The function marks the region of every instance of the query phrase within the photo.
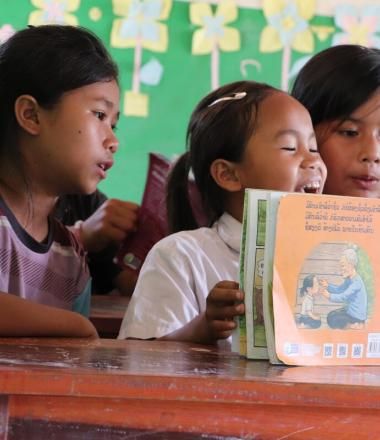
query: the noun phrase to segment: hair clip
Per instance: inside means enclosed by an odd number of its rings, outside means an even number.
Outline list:
[[[239,100],[243,98],[247,95],[247,92],[236,92],[229,96],[224,97],[220,98],[217,99],[207,106],[210,107],[222,101],[233,100]]]

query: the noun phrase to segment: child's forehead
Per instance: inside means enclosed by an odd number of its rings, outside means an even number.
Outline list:
[[[310,116],[305,107],[297,100],[286,93],[279,91],[275,91],[266,97],[260,104],[256,115],[255,116],[257,129],[267,129],[271,131],[280,130],[282,131],[300,127],[306,128],[310,131],[312,128],[312,124]]]

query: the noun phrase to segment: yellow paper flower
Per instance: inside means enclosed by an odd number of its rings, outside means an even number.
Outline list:
[[[76,16],[71,13],[74,12],[80,7],[80,0],[31,0],[32,5],[39,9],[30,13],[28,23],[35,26],[46,24],[67,24],[77,26],[78,24],[78,20]]]
[[[238,30],[225,25],[236,20],[238,14],[238,10],[234,0],[221,0],[216,9],[215,14],[213,14],[210,4],[202,3],[190,3],[190,22],[203,27],[194,32],[192,42],[192,54],[201,55],[211,53],[215,45],[222,51],[237,51],[240,47],[240,34]]]
[[[157,20],[166,20],[169,16],[172,4],[172,0],[113,0],[113,11],[115,15],[123,17],[123,18],[114,19],[111,32],[111,46],[119,48],[123,48],[136,47],[138,40],[142,47],[152,51],[163,52],[167,50],[168,44],[168,33],[167,26]]]
[[[308,22],[315,15],[315,0],[299,0],[289,3],[285,0],[263,0],[263,12],[269,24],[263,30],[260,37],[260,52],[274,52],[280,50],[286,46],[290,46],[293,49],[300,52],[309,53],[313,52],[314,48],[314,37]]]

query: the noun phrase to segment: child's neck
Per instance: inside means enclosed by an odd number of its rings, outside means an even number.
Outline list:
[[[52,211],[56,202],[56,198],[43,193],[34,191],[32,187],[27,187],[24,182],[20,182],[16,183],[14,179],[7,181],[0,179],[0,196],[4,201],[24,230],[38,242],[44,241],[48,233],[48,217]]]
[[[233,217],[240,222],[242,222],[243,213],[244,199],[244,191],[240,192],[228,193],[226,197],[225,210],[227,212]]]

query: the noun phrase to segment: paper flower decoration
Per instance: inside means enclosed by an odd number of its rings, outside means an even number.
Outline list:
[[[168,32],[167,25],[160,22],[159,20],[166,20],[169,16],[172,4],[172,0],[113,0],[113,10],[114,14],[122,18],[116,18],[113,22],[111,33],[111,46],[118,48],[134,48],[134,67],[132,85],[132,90],[126,91],[124,102],[124,113],[128,116],[130,115],[144,117],[148,115],[148,108],[149,104],[148,95],[140,93],[140,84],[141,80],[140,76],[142,53],[143,48],[153,51],[162,52],[166,52],[168,45]]]
[[[39,9],[38,10],[31,12],[28,23],[36,26],[44,24],[61,24],[78,25],[78,20],[76,16],[71,13],[74,12],[80,7],[80,0],[31,0],[32,5]]]
[[[332,41],[332,45],[347,44],[358,44],[371,47],[376,47],[380,48],[380,36],[375,34],[380,32],[380,6],[366,6],[361,8],[351,5],[341,5],[336,8],[334,20],[337,27],[341,28],[345,32],[340,32],[335,34]]]
[[[283,0],[263,0],[263,11],[268,24],[263,30],[260,36],[260,52],[275,52],[283,49],[281,84],[283,90],[288,90],[288,76],[292,49],[304,53],[310,53],[314,51],[314,36],[309,21],[313,18],[316,8],[315,0],[296,0],[290,3]]]
[[[195,55],[211,54],[211,63],[212,89],[219,87],[219,51],[224,51],[228,52],[240,50],[240,34],[238,30],[226,25],[236,20],[238,15],[238,9],[234,0],[221,0],[217,6],[214,14],[210,4],[206,3],[190,3],[190,19],[191,23],[202,27],[194,31],[192,42],[192,53]]]
[[[167,50],[168,44],[168,34],[167,25],[158,21],[168,19],[172,4],[172,0],[113,0],[113,11],[115,15],[123,17],[114,20],[111,33],[111,45],[115,47],[124,48],[136,47],[139,43],[144,48],[153,51],[163,52]]]

